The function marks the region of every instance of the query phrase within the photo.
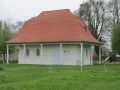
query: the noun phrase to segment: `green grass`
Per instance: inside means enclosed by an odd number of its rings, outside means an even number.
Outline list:
[[[83,67],[83,71],[81,74],[80,70],[80,66],[52,66],[34,65],[24,65],[11,64],[2,66],[0,66],[5,68],[2,70],[0,70],[0,90],[120,90],[120,65],[106,65],[106,71],[105,73],[103,65],[85,66]]]

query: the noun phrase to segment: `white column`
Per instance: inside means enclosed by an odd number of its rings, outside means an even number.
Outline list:
[[[6,64],[9,64],[9,45],[7,43],[7,60]]]
[[[90,64],[93,65],[93,55],[94,51],[93,53],[93,47],[95,46],[91,45],[90,48]]]
[[[80,54],[81,58],[80,56],[81,61],[80,59],[81,63],[80,61],[81,66],[80,64],[81,68],[81,72],[82,72],[83,60],[83,43],[79,44],[81,45],[81,56]]]
[[[23,48],[24,58],[24,65],[26,62],[26,46],[27,45],[23,44]]]
[[[99,46],[99,64],[101,64],[101,46]]]
[[[62,43],[60,43],[60,65],[62,65]]]
[[[40,50],[40,54],[41,64],[43,64],[43,56],[42,58],[43,54],[43,44],[40,44],[40,48],[41,46]]]

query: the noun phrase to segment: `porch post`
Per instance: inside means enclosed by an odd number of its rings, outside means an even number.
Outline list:
[[[7,44],[7,60],[6,64],[9,64],[9,44]]]
[[[24,43],[23,45],[24,51],[23,49],[24,57],[24,65],[26,63],[25,59],[26,55],[26,45]]]
[[[81,72],[82,72],[83,60],[83,43],[79,44],[81,45],[81,56],[80,54],[81,58],[80,62],[81,61],[80,63],[81,65],[80,64],[81,68]]]
[[[90,48],[90,64],[93,65],[93,47],[95,46],[91,45]]]
[[[99,64],[101,64],[101,46],[99,46]]]
[[[43,44],[40,44],[40,48],[41,46],[40,50],[40,54],[41,64],[43,64],[43,57],[42,59],[43,53]]]
[[[60,44],[60,66],[62,63],[62,46],[63,46],[61,42]]]

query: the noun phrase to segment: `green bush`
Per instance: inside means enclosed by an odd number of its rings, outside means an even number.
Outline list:
[[[116,52],[120,54],[120,23],[116,25],[115,25],[113,29],[112,36],[112,49],[115,53]]]

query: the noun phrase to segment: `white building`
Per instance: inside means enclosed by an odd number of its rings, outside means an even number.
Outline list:
[[[67,9],[62,9],[64,10],[45,11],[43,12],[39,15],[25,22],[25,23],[16,37],[13,38],[6,42],[7,44],[7,64],[9,61],[9,45],[17,45],[19,46],[19,50],[18,63],[21,64],[38,64],[51,65],[55,64],[60,65],[92,65],[93,63],[93,49],[94,45],[101,45],[101,43],[93,37],[89,29],[85,23],[82,19],[80,19],[74,15]],[[101,64],[101,57],[99,57],[100,62]]]

